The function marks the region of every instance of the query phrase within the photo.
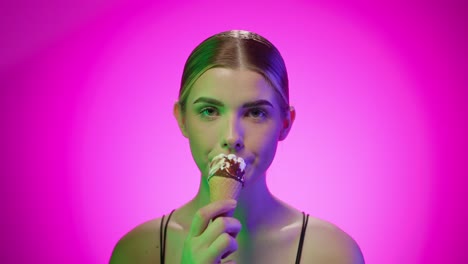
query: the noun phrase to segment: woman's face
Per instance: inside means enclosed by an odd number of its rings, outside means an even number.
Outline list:
[[[229,154],[235,154],[243,158],[246,163],[245,183],[247,184],[259,175],[263,175],[273,160],[276,150],[278,141],[285,138],[290,128],[292,121],[290,113],[282,116],[278,95],[259,73],[247,70],[238,70],[223,68],[212,68],[201,75],[192,87],[187,98],[185,113],[181,113],[176,105],[175,113],[184,136],[189,139],[191,151],[197,166],[205,177],[207,176],[211,159],[220,153]]]

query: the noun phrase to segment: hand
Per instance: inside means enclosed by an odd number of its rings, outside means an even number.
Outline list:
[[[214,264],[221,263],[221,259],[236,251],[238,247],[237,242],[235,239],[241,228],[240,222],[236,219],[232,217],[224,216],[235,209],[237,202],[234,200],[221,200],[209,204],[199,209],[195,215],[188,235],[185,241],[182,256],[182,264]]]

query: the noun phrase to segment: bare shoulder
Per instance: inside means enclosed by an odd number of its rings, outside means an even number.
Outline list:
[[[131,230],[120,239],[115,246],[111,255],[110,264],[142,263],[160,263],[160,243],[159,238],[161,218],[158,218],[142,223]]]
[[[343,264],[363,264],[364,261],[362,253],[357,243],[352,237],[335,225],[331,223],[314,217],[310,217],[308,222],[303,249],[303,259],[312,263]]]

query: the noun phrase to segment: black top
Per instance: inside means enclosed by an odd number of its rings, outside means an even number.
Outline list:
[[[160,264],[164,264],[165,262],[165,243],[167,235],[167,227],[169,222],[172,215],[175,210],[172,210],[168,217],[167,221],[164,225],[164,221],[165,215],[162,216],[160,227]],[[309,217],[309,215],[302,212],[303,216],[303,219],[301,233],[297,253],[295,264],[299,264],[300,262],[304,240],[305,235]],[[164,228],[163,230],[163,224]]]

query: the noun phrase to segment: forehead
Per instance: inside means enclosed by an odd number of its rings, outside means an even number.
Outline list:
[[[256,72],[249,70],[241,69],[217,68],[213,68],[208,70],[199,77],[192,87],[188,97],[188,102],[190,103],[194,101],[199,97],[210,97],[227,102],[237,103],[236,102],[242,103],[246,101],[261,99],[269,100],[273,103],[275,101],[275,93],[273,89],[263,77],[263,76]]]

